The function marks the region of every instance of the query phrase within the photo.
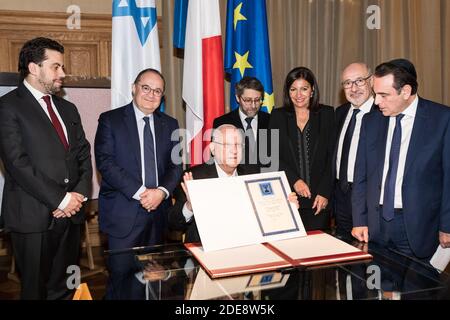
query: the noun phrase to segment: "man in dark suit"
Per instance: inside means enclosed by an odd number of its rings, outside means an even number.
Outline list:
[[[64,48],[56,41],[46,38],[35,38],[25,43],[20,52],[19,59],[19,70],[22,81],[16,89],[0,98],[0,155],[4,163],[6,173],[2,207],[2,214],[6,229],[10,231],[15,257],[21,277],[21,299],[57,299],[66,298],[71,294],[66,283],[68,266],[77,264],[80,244],[80,224],[84,222],[84,215],[81,210],[82,204],[90,195],[92,173],[90,146],[85,137],[78,111],[73,104],[55,95],[61,88],[65,76],[63,58]]]
[[[345,68],[342,73],[341,82],[346,98],[348,102],[338,107],[336,110],[337,140],[332,162],[333,166],[333,176],[336,180],[334,189],[333,200],[333,205],[336,227],[336,235],[351,237],[351,232],[353,225],[352,221],[351,202],[353,178],[356,155],[357,150],[362,119],[364,115],[370,112],[375,108],[374,101],[372,94],[372,76],[370,70],[366,64],[362,63],[352,63]]]
[[[108,235],[109,250],[114,250],[142,246],[156,245],[162,242],[167,220],[166,211],[171,204],[170,196],[180,179],[182,171],[180,159],[172,159],[172,150],[179,142],[179,138],[171,136],[179,129],[177,120],[157,110],[164,95],[165,83],[162,73],[153,69],[145,69],[139,73],[132,87],[133,101],[126,106],[101,114],[95,140],[95,152],[97,167],[103,177],[99,194],[99,228]],[[115,274],[120,275],[129,268],[126,262],[115,256],[109,256],[109,266],[113,279]]]
[[[175,199],[175,204],[169,211],[169,226],[171,229],[185,232],[185,242],[200,242],[200,239],[186,186],[185,184],[187,180],[237,176],[240,175],[259,173],[259,167],[255,165],[240,164],[242,157],[242,137],[240,131],[235,126],[228,124],[224,124],[214,130],[210,147],[211,152],[213,156],[213,163],[206,163],[190,168],[184,175],[181,183],[174,193]]]
[[[240,107],[215,119],[213,123],[213,128],[217,128],[224,124],[231,124],[237,128],[243,130],[245,134],[245,153],[243,159],[245,164],[251,164],[268,165],[270,161],[268,149],[270,136],[268,130],[270,115],[260,110],[261,105],[264,99],[264,88],[261,82],[257,78],[245,76],[235,85],[236,99]]]
[[[377,66],[374,76],[375,103],[379,106],[381,112],[372,112],[364,117],[361,132],[355,168],[352,203],[354,228],[351,233],[360,241],[374,241],[407,255],[428,261],[439,244],[443,247],[450,247],[450,173],[450,108],[418,97],[416,72],[412,63],[404,59],[397,59]]]

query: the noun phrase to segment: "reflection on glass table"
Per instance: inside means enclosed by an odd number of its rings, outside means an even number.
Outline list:
[[[125,261],[130,261],[129,273],[116,276],[113,299],[180,300],[201,300],[205,299],[244,300],[250,299],[255,300],[369,300],[400,299],[450,299],[450,279],[447,273],[439,273],[429,265],[416,261],[397,252],[371,244],[362,248],[374,256],[372,260],[357,261],[307,268],[290,268],[282,270],[215,279],[211,279],[196,260],[182,244],[168,245],[122,250],[107,253]],[[356,246],[360,244],[345,240]]]

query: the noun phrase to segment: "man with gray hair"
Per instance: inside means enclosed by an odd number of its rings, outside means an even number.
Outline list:
[[[194,179],[219,178],[250,174],[259,173],[259,167],[255,165],[240,164],[244,147],[242,134],[241,130],[230,124],[224,124],[213,130],[212,141],[210,144],[210,150],[213,157],[211,163],[205,163],[191,168],[186,171],[183,176],[183,180],[174,192],[175,202],[174,206],[169,211],[169,228],[179,231],[185,232],[185,242],[199,242],[200,240],[188,192],[186,186],[186,181]]]

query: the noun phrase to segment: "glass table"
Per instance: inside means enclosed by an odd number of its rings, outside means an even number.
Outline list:
[[[447,273],[439,273],[429,265],[406,256],[398,252],[371,243],[363,248],[374,257],[370,260],[357,261],[306,268],[290,268],[274,271],[215,279],[211,279],[183,244],[172,244],[150,247],[144,247],[113,251],[107,251],[108,258],[119,259],[124,267],[120,273],[111,273],[108,285],[106,299],[159,300],[202,300],[207,299],[222,300],[369,300],[450,299],[450,279]],[[342,239],[356,246],[362,245],[349,239]]]

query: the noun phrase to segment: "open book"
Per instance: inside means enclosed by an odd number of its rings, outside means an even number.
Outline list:
[[[186,248],[193,254],[211,278],[215,278],[281,269],[286,267],[309,266],[336,263],[361,259],[372,259],[371,255],[349,244],[321,231],[312,231],[305,237],[300,237],[266,243],[256,244],[214,251],[205,252],[200,244],[188,243],[185,244]]]

